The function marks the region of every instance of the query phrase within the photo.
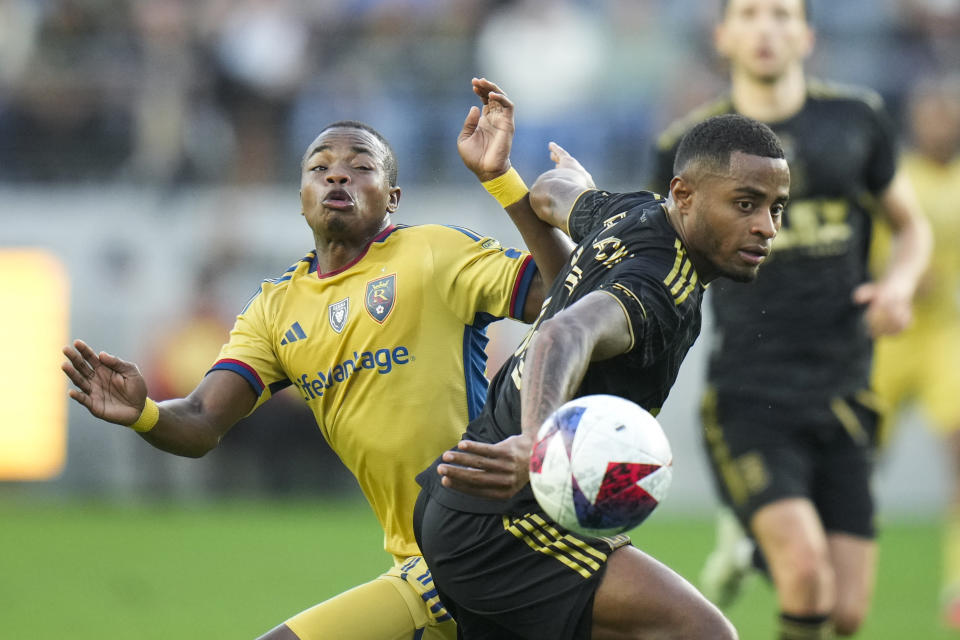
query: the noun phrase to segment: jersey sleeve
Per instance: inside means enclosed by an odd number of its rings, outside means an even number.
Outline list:
[[[871,93],[865,101],[865,105],[870,131],[870,145],[869,154],[865,169],[866,173],[864,177],[865,183],[870,192],[876,195],[885,190],[892,180],[896,171],[897,161],[897,144],[894,124],[883,104],[882,98],[878,95]]]
[[[667,351],[674,340],[676,328],[680,325],[680,315],[675,299],[663,284],[652,275],[646,274],[637,274],[635,269],[630,272],[614,278],[600,285],[599,289],[617,299],[623,309],[628,321],[632,341],[627,352],[642,366],[652,365],[660,355]]]
[[[575,242],[579,242],[597,227],[612,217],[629,210],[637,206],[651,202],[656,199],[656,195],[649,192],[615,193],[598,190],[588,190],[579,196],[571,209],[568,220],[568,227],[570,236]]]
[[[507,317],[522,319],[528,293],[537,268],[528,252],[512,248],[503,248],[497,240],[476,234],[469,230],[458,227],[441,227],[440,234],[432,244],[435,284],[441,297],[465,324],[475,324],[477,314],[486,314],[497,319]]]
[[[265,283],[255,296],[246,306],[237,318],[230,334],[228,343],[223,346],[217,359],[209,371],[223,370],[230,371],[244,378],[258,397],[254,410],[271,397],[273,393],[291,384],[275,354],[266,313],[267,297],[264,293]]]

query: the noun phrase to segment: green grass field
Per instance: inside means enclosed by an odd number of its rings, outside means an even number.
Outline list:
[[[375,520],[363,504],[337,502],[160,504],[120,506],[89,502],[47,502],[31,504],[9,497],[0,500],[0,639],[89,639],[253,638],[298,611],[382,572],[389,564]],[[869,622],[857,638],[876,640],[936,640],[958,637],[940,627],[937,614],[939,531],[934,523],[889,522],[884,525],[876,599]],[[654,519],[632,533],[635,543],[690,578],[695,578],[713,537],[711,520]],[[773,639],[774,603],[769,587],[758,578],[729,613],[744,640]]]

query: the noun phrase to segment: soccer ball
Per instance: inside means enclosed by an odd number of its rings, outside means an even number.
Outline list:
[[[672,478],[672,455],[668,441],[659,423],[650,413],[631,401],[612,395],[588,395],[573,400],[558,408],[541,426],[530,458],[530,482],[534,495],[544,512],[558,524],[568,529],[594,537],[609,536],[631,529],[644,521],[665,496]]]

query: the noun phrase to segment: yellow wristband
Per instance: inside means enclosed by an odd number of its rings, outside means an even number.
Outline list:
[[[159,408],[156,402],[147,396],[143,410],[139,417],[133,424],[129,425],[129,428],[141,433],[150,431],[157,423],[159,419]]]
[[[482,183],[482,185],[498,202],[501,206],[505,208],[517,202],[526,195],[529,191],[523,180],[515,169],[512,166],[507,172],[493,179]]]

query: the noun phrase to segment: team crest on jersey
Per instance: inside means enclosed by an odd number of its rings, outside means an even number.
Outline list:
[[[390,314],[394,306],[396,297],[396,273],[367,282],[365,297],[365,306],[367,311],[376,322],[382,324]]]
[[[338,335],[344,329],[349,312],[349,297],[328,306],[328,317],[330,325]]]

